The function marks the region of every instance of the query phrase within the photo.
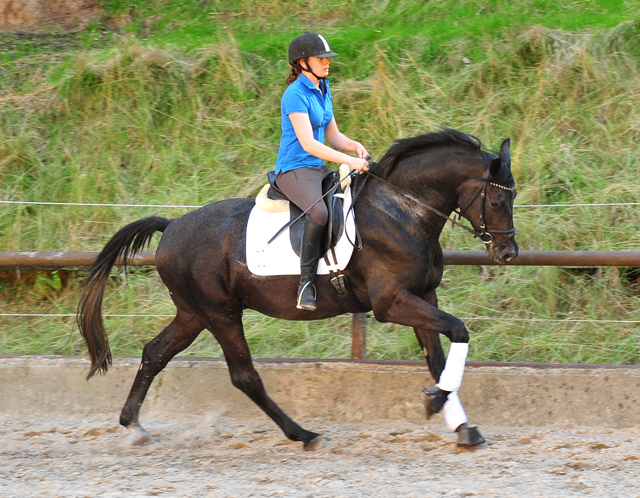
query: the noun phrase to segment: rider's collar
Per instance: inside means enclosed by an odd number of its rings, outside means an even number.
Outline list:
[[[301,72],[298,78],[301,82],[303,84],[311,89],[315,90],[320,91],[306,75],[302,72]]]

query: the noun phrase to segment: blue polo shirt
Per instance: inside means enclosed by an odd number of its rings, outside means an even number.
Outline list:
[[[309,115],[314,138],[324,144],[326,129],[333,119],[333,109],[331,95],[328,82],[326,96],[321,93],[305,75],[301,74],[295,82],[288,86],[282,98],[281,105],[281,125],[282,133],[276,166],[276,173],[284,172],[303,167],[316,167],[323,166],[322,160],[306,152],[300,144],[288,114],[295,113],[305,113]]]

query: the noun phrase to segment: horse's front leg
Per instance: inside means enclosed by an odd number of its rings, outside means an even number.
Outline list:
[[[427,419],[443,410],[445,422],[449,429],[458,433],[458,446],[475,446],[485,441],[477,429],[468,425],[468,419],[458,396],[458,391],[461,385],[468,351],[469,334],[464,324],[457,318],[437,308],[437,299],[434,292],[424,300],[408,292],[403,292],[393,300],[393,304],[389,307],[378,309],[374,306],[374,312],[380,321],[389,321],[413,327],[432,375],[437,383],[435,387],[425,387]],[[446,362],[438,334],[446,335],[452,342]]]
[[[434,387],[425,387],[425,407],[427,419],[442,410],[446,426],[452,431],[458,433],[457,445],[462,446],[475,446],[486,441],[476,427],[469,426],[467,417],[458,395],[458,391],[461,385],[468,351],[468,343],[460,343],[452,342],[445,364],[443,353],[438,334],[431,331],[415,328],[416,335],[422,346],[430,337],[432,344],[437,342],[436,348],[427,349],[423,345],[423,350],[433,376],[437,383]],[[444,369],[439,365],[444,364]]]

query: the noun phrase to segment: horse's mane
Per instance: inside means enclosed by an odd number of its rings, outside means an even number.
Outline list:
[[[432,147],[441,146],[460,145],[480,150],[482,145],[478,138],[471,136],[454,129],[444,128],[442,130],[428,133],[413,137],[396,140],[392,146],[375,166],[374,170],[375,174],[385,179],[393,169],[396,163],[403,157]]]

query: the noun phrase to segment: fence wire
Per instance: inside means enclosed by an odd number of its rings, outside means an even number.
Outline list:
[[[84,203],[62,202],[26,201],[8,201],[0,200],[0,204],[27,205],[44,205],[67,206],[107,207],[125,207],[148,208],[168,208],[172,209],[197,208],[204,207],[200,205],[172,205],[150,204],[128,204],[106,203]],[[579,203],[557,204],[516,204],[513,208],[547,208],[554,207],[559,208],[582,207],[596,207],[619,206],[640,206],[640,202],[621,202],[619,203]]]
[[[598,319],[556,319],[534,318],[500,317],[493,317],[489,316],[485,317],[458,317],[460,320],[469,322],[472,321],[487,321],[487,320],[507,322],[533,322],[556,323],[609,323],[632,324],[640,324],[640,320],[620,320]],[[76,313],[62,313],[58,314],[50,313],[0,313],[0,317],[52,317],[56,318],[75,317]],[[175,314],[104,314],[103,317],[107,318],[126,317],[137,318],[141,317],[152,318],[170,318],[175,316]],[[351,315],[340,315],[346,317]]]

